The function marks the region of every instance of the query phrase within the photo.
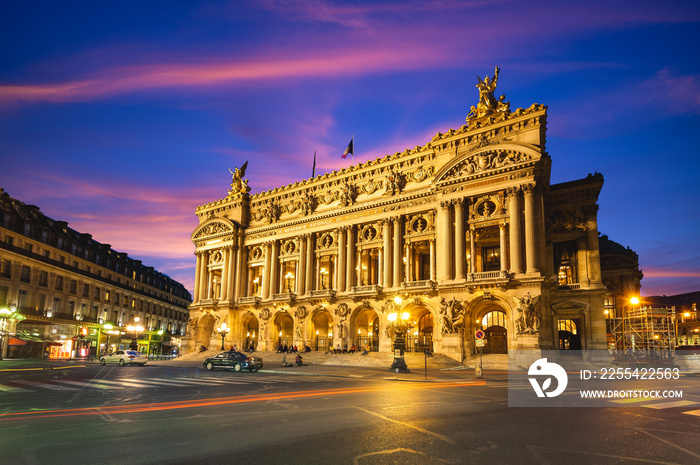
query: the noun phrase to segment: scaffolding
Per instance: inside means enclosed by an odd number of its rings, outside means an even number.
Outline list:
[[[675,308],[659,308],[644,307],[625,309],[621,318],[613,318],[609,320],[611,340],[611,347],[616,362],[625,363],[652,364],[672,364],[674,359],[674,349],[676,344],[675,313]]]

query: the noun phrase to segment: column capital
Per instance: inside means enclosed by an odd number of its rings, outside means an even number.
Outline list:
[[[520,186],[513,186],[515,187],[510,187],[506,189],[506,196],[509,197],[518,196],[521,190]]]
[[[527,183],[529,184],[524,184],[522,187],[524,194],[529,195],[533,194],[535,189],[536,185],[535,183]]]
[[[439,204],[440,208],[444,210],[447,210],[453,206],[454,202],[453,200],[442,200],[444,201],[440,201]]]

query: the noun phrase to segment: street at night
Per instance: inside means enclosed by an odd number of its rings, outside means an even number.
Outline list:
[[[110,464],[325,463],[404,463],[415,464],[442,463],[600,463],[696,463],[700,455],[699,434],[700,396],[684,397],[685,406],[665,409],[666,401],[642,402],[642,406],[618,408],[508,408],[507,372],[486,372],[484,381],[475,379],[471,369],[429,370],[427,381],[422,371],[397,375],[380,368],[319,366],[263,370],[257,373],[209,372],[191,362],[153,362],[144,367],[104,367],[91,363],[60,364],[38,364],[35,370],[10,369],[0,372],[3,406],[0,419],[2,464],[64,464],[84,462]],[[676,386],[696,393],[700,383],[696,377],[684,375]]]

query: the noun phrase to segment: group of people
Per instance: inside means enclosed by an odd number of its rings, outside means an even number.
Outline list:
[[[243,350],[252,354],[255,350],[255,348],[253,344],[251,342],[251,344],[244,348]],[[230,351],[239,351],[238,347],[234,343],[234,345],[230,347]]]
[[[281,344],[278,348],[276,352],[277,353],[287,353],[310,352],[311,348],[307,345],[305,344],[302,349],[304,350],[300,351],[296,345],[290,346],[285,345],[287,344]]]
[[[303,362],[303,357],[299,354],[301,353],[297,353],[295,359],[295,364],[300,367],[304,365]],[[287,362],[286,357],[286,352],[283,358],[281,366],[284,367],[293,367],[294,365],[290,363]]]
[[[357,351],[357,347],[353,344],[349,349],[346,343],[342,348],[339,343],[336,348],[331,348],[325,353],[336,354],[353,354]],[[367,355],[371,349],[369,344],[366,344],[363,351],[360,355]]]

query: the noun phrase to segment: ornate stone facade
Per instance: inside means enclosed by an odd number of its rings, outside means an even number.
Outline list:
[[[483,328],[487,334],[487,351],[504,353],[514,349],[548,349],[560,347],[560,328],[576,326],[583,349],[605,349],[606,341],[597,221],[597,199],[604,180],[599,174],[568,183],[550,185],[551,160],[545,146],[547,108],[537,104],[511,112],[509,103],[493,97],[498,71],[492,80],[479,80],[480,101],[461,128],[438,134],[423,145],[250,196],[247,192],[200,206],[195,210],[201,222],[191,236],[196,246],[197,266],[191,327],[190,349],[215,348],[222,339],[215,332],[222,321],[231,329],[226,341],[239,346],[253,344],[260,350],[273,350],[280,344],[315,347],[366,345],[383,352],[392,350],[388,315],[393,312],[408,313],[413,326],[407,335],[409,350],[431,349],[458,359],[475,352],[474,331]]]

